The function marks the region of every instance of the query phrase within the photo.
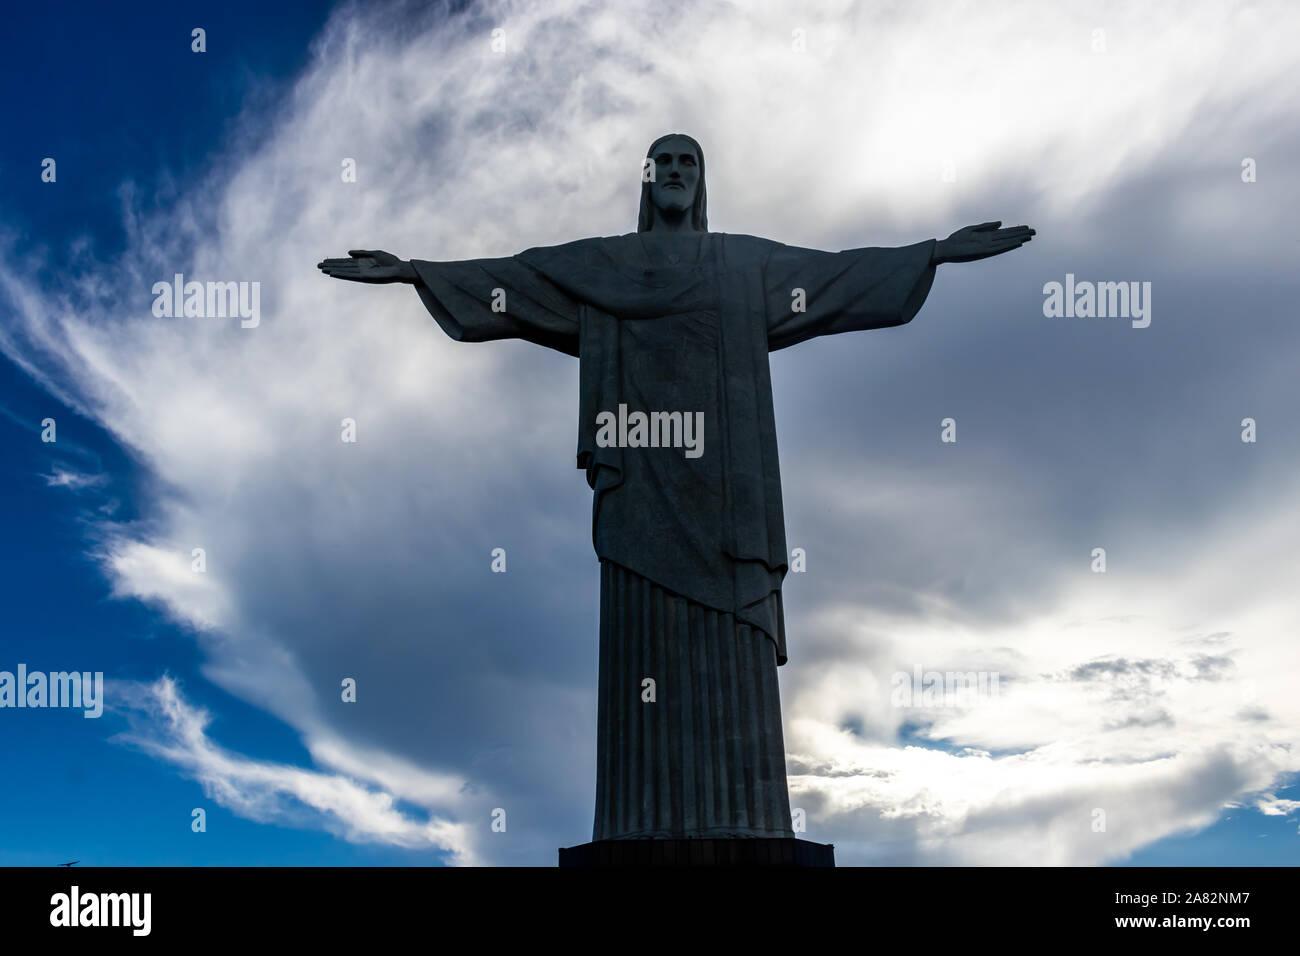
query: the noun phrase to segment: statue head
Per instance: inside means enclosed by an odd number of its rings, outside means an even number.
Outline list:
[[[684,218],[684,229],[707,232],[705,173],[703,150],[692,137],[677,132],[657,138],[646,153],[650,172],[643,175],[638,232],[652,230],[657,219]]]

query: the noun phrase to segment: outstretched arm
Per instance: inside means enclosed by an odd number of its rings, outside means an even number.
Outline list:
[[[517,338],[575,356],[579,349],[580,304],[526,262],[524,256],[444,262],[406,261],[381,250],[350,250],[349,258],[326,259],[317,264],[322,273],[335,278],[364,283],[405,283],[414,285],[425,307],[449,336],[457,341],[478,342]]]
[[[968,262],[999,255],[1017,248],[1030,241],[1037,231],[1025,225],[1001,228],[1001,221],[991,221],[976,225],[968,226],[958,230],[946,239],[936,241],[932,259],[934,264]]]
[[[762,270],[766,293],[768,345],[773,352],[818,336],[895,326],[910,322],[927,297],[936,273],[935,250],[939,241],[931,239],[905,247],[863,248],[833,253],[776,244]]]
[[[856,249],[833,253],[780,245],[767,257],[763,270],[767,296],[768,338],[770,350],[783,349],[817,336],[901,325],[912,320],[928,295],[938,265],[951,262],[969,262],[1008,252],[1031,240],[1036,231],[1026,225],[1002,229],[1000,221],[992,221],[959,229],[946,239],[928,240],[905,247]]]

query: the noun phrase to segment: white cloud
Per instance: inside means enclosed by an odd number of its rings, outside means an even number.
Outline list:
[[[52,474],[42,475],[48,487],[62,487],[75,492],[80,490],[101,487],[107,482],[107,476],[102,474],[87,474],[56,467]]]
[[[114,697],[128,707],[136,728],[117,739],[173,764],[200,782],[208,796],[236,814],[266,823],[321,826],[347,840],[447,851],[454,862],[471,865],[478,862],[474,829],[435,812],[462,809],[464,781],[432,775],[382,753],[368,753],[362,761],[342,747],[322,746],[318,758],[344,772],[328,773],[238,756],[215,744],[206,733],[212,716],[188,703],[173,680],[165,676],[150,684],[117,684]],[[410,801],[429,811],[426,819],[417,819],[399,809],[398,800]]]
[[[1223,806],[1300,772],[1294,741],[1300,732],[1300,706],[1290,688],[1300,660],[1293,637],[1300,619],[1291,584],[1300,574],[1291,531],[1300,521],[1300,497],[1294,484],[1261,512],[1251,495],[1218,513],[1143,537],[1122,568],[1094,575],[1085,547],[1074,567],[1053,568],[1056,584],[1043,599],[1004,614],[992,625],[967,607],[928,599],[925,586],[915,588],[920,613],[886,613],[873,603],[855,602],[850,584],[842,601],[813,615],[802,637],[815,661],[785,685],[787,750],[800,773],[791,777],[792,805],[803,805],[816,824],[811,838],[837,839],[842,857],[992,864],[1092,864],[1118,859],[1160,838],[1208,825]],[[945,545],[934,574],[976,559],[964,551],[980,541],[986,567],[975,569],[976,587],[1005,573],[998,552],[1008,546],[999,508],[965,514],[955,535],[942,534],[943,503],[912,527],[911,547],[921,551]],[[998,673],[997,693],[960,707],[898,707],[891,698],[891,675],[916,671]],[[889,495],[877,495],[840,509],[846,537],[866,536],[881,508],[906,523],[908,516]],[[908,555],[890,554],[905,570],[883,567],[873,585],[906,589],[914,573]],[[1266,812],[1289,813],[1290,802],[1266,795],[1249,803]],[[1105,833],[1092,829],[1095,809],[1106,812]],[[905,730],[916,747],[894,745]]]

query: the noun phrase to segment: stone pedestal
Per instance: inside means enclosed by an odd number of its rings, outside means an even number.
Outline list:
[[[729,839],[639,839],[598,841],[559,849],[559,867],[676,866],[742,866],[835,867],[833,846],[792,838],[733,838]]]

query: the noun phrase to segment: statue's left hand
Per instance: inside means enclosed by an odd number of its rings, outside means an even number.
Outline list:
[[[1030,241],[1037,231],[1025,225],[1001,228],[1001,221],[991,221],[959,229],[946,239],[937,241],[933,257],[935,264],[950,262],[967,262],[998,255],[1013,250]]]
[[[390,283],[399,282],[414,283],[418,281],[418,276],[410,263],[382,250],[350,250],[348,259],[334,258],[326,259],[317,264],[317,268],[327,275],[336,278],[365,283]]]

